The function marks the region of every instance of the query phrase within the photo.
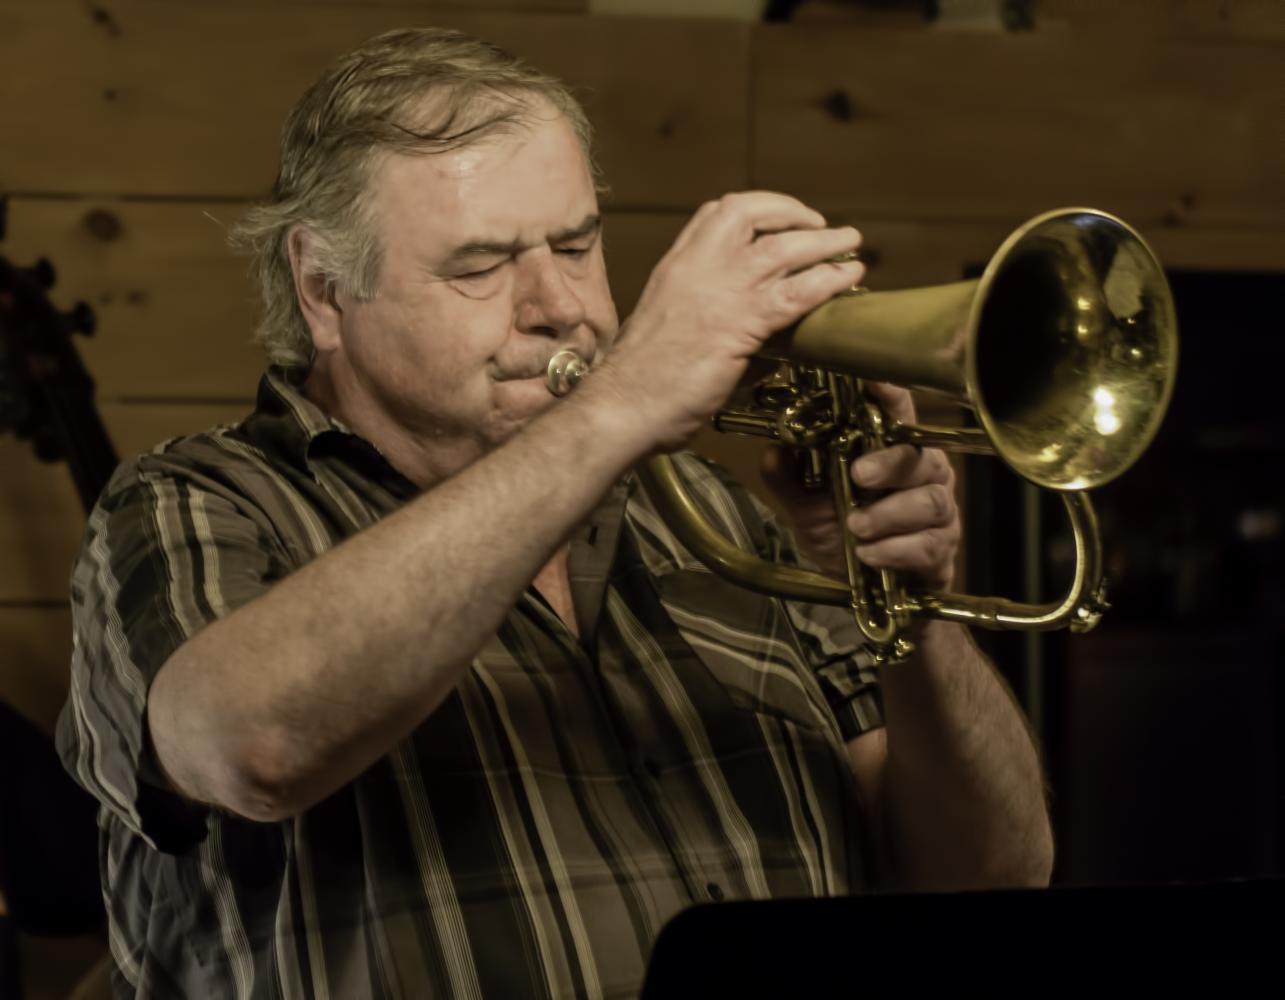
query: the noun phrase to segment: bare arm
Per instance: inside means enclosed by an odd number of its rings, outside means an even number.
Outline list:
[[[303,810],[354,778],[410,732],[452,689],[476,653],[561,542],[623,471],[654,448],[676,446],[692,435],[729,393],[762,340],[858,279],[860,264],[811,266],[857,245],[855,229],[826,230],[820,215],[787,197],[759,192],[730,196],[702,207],[656,269],[618,346],[582,387],[505,444],[383,521],[320,557],[264,594],[196,634],[164,663],[148,695],[148,726],[159,765],[178,792],[256,819],[274,819]]]
[[[270,591],[198,633],[175,653],[159,672],[149,695],[149,727],[158,758],[173,785],[193,798],[225,806],[253,818],[277,818],[313,803],[360,773],[437,706],[555,548],[629,464],[638,450],[587,389],[582,397],[569,399],[495,452],[274,586]],[[575,475],[550,476],[549,469],[564,465],[567,455],[577,455]]]
[[[971,888],[1047,885],[1052,868],[1053,848],[1039,759],[1023,718],[1002,681],[960,626],[934,622],[922,632],[916,657],[884,670],[883,691],[887,728],[861,736],[848,743],[850,758],[865,795],[882,821],[885,872],[891,887],[940,891]]]

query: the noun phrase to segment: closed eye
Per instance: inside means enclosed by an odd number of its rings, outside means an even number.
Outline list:
[[[585,246],[581,247],[558,247],[555,252],[561,255],[576,257],[582,257],[591,250],[591,246]]]
[[[501,261],[490,267],[453,276],[455,280],[477,280],[496,273],[507,261]]]

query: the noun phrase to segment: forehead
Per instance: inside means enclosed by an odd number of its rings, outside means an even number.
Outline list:
[[[449,152],[419,155],[389,154],[376,166],[371,179],[371,206],[387,255],[403,250],[423,258],[443,254],[464,243],[482,241],[535,243],[552,233],[578,224],[597,208],[596,192],[586,156],[569,122],[550,109],[530,123]]]

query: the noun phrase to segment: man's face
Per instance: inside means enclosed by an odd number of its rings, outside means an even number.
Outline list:
[[[549,108],[535,124],[449,153],[417,156],[390,155],[376,169],[371,183],[373,218],[385,251],[378,292],[373,302],[344,299],[338,365],[347,370],[350,391],[358,392],[426,451],[443,450],[468,461],[499,444],[556,401],[545,386],[546,364],[559,349],[572,348],[590,361],[609,347],[619,327],[605,272],[596,194],[586,159],[571,127]]]

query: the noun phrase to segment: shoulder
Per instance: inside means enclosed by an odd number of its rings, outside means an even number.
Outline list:
[[[254,475],[277,477],[287,474],[280,459],[269,454],[245,433],[243,423],[221,425],[196,433],[171,438],[120,462],[103,494],[104,500],[150,483],[187,481],[211,490],[235,489],[237,484]]]
[[[173,437],[120,462],[98,502],[109,507],[144,491],[183,490],[219,497],[239,508],[249,510],[268,507],[283,490],[298,491],[311,476],[304,449],[285,445],[257,426],[255,413],[242,421],[215,426],[199,432]]]
[[[166,440],[119,463],[91,512],[85,542],[86,548],[96,543],[117,550],[165,543],[179,537],[195,540],[218,535],[244,538],[248,544],[265,545],[284,553],[280,529],[291,471],[247,437],[240,424],[230,424]]]

